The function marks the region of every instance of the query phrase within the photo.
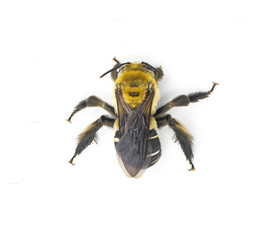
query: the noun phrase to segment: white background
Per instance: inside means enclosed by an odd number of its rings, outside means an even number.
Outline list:
[[[1,81],[0,98],[1,119],[0,134],[1,147],[0,158],[0,238],[5,240],[24,239],[94,239],[150,240],[199,239],[263,239],[263,200],[263,107],[264,21],[262,1],[223,0],[219,1],[137,1],[0,1],[0,77]],[[91,108],[78,113],[69,125],[65,120],[79,101],[91,95],[97,95],[112,104],[113,83],[109,75],[101,79],[100,75],[112,67],[114,55],[121,61],[145,61],[155,66],[162,66],[166,75],[160,84],[161,99],[159,104],[163,104],[179,94],[187,94],[194,91],[209,90],[214,80],[220,84],[209,98],[183,108],[174,109],[169,112],[184,124],[195,137],[194,153],[196,172],[187,172],[189,166],[178,144],[172,142],[173,132],[166,126],[160,132],[162,148],[162,158],[139,179],[128,179],[119,167],[113,143],[113,130],[104,126],[99,132],[100,144],[93,144],[75,159],[75,167],[68,164],[76,145],[76,136],[90,123],[106,112],[101,109]]]

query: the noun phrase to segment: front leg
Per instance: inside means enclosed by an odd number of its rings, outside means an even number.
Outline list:
[[[66,120],[69,122],[71,122],[71,119],[75,113],[76,113],[87,107],[101,107],[111,114],[112,116],[116,117],[116,115],[113,107],[99,98],[95,96],[91,96],[86,99],[83,100],[76,105],[72,113],[68,119]]]
[[[172,108],[174,107],[185,106],[189,105],[189,103],[193,102],[191,103],[197,102],[201,99],[207,98],[213,91],[216,85],[218,85],[218,83],[213,83],[212,89],[206,92],[202,92],[202,91],[189,94],[190,95],[181,95],[173,99],[169,102],[161,107],[157,109],[156,114],[155,112],[155,117],[159,117],[161,116]]]
[[[171,117],[171,115],[167,115],[156,119],[158,127],[159,128],[166,125],[169,125],[170,129],[171,127],[175,134],[175,142],[178,141],[185,155],[191,166],[191,169],[188,170],[191,171],[195,170],[195,168],[192,162],[193,157],[192,146],[193,137],[190,133],[184,126],[184,125],[177,120]]]
[[[76,148],[75,152],[69,163],[73,164],[73,162],[74,158],[78,155],[88,146],[94,141],[97,143],[98,140],[97,135],[97,131],[103,126],[108,126],[113,128],[113,126],[115,121],[116,120],[105,116],[101,116],[101,117],[87,127],[78,137],[78,144]]]

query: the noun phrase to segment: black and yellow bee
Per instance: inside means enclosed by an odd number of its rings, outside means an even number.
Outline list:
[[[113,68],[102,75],[102,77],[109,73],[115,83],[114,92],[114,99],[115,105],[113,107],[96,96],[91,96],[79,103],[75,108],[68,120],[70,122],[74,114],[87,107],[101,107],[111,114],[111,118],[104,115],[88,126],[78,137],[78,144],[73,157],[69,162],[73,165],[73,159],[78,155],[89,145],[94,141],[97,143],[97,131],[103,126],[108,126],[115,129],[115,134],[114,141],[119,162],[125,173],[131,177],[137,177],[141,176],[145,169],[155,164],[161,156],[161,147],[158,134],[158,128],[168,125],[175,133],[175,141],[178,141],[185,155],[191,166],[190,170],[195,170],[192,160],[193,158],[192,145],[193,137],[185,127],[177,120],[166,114],[171,108],[181,106],[186,106],[190,103],[208,97],[218,83],[213,83],[211,90],[206,92],[197,92],[186,95],[181,95],[173,99],[166,104],[156,109],[160,96],[158,83],[164,75],[161,67],[156,68],[145,62],[137,63],[121,63],[114,57],[116,63]]]

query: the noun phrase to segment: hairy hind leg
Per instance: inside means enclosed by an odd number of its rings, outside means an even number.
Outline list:
[[[192,149],[193,141],[193,137],[190,133],[184,126],[184,125],[177,120],[171,117],[171,115],[167,115],[159,118],[156,118],[157,124],[159,128],[166,125],[170,125],[168,126],[174,131],[175,135],[175,142],[178,141],[185,155],[191,166],[191,169],[188,170],[191,171],[195,170],[195,168],[193,162],[192,163],[193,157],[193,153]]]

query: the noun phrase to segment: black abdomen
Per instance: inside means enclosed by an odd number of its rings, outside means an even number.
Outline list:
[[[147,168],[155,164],[159,159],[161,155],[161,147],[158,134],[155,129],[151,129],[145,137],[146,141],[140,141],[134,136],[142,136],[136,131],[128,132],[120,138],[120,131],[116,131],[114,139],[116,149],[118,154],[124,163],[127,168],[131,168],[139,170],[142,169]],[[143,154],[144,142],[147,143],[146,150],[146,157],[140,154]],[[133,166],[137,164],[140,164],[140,166]],[[134,139],[136,140],[134,143]]]
[[[151,158],[150,161],[149,167],[153,165],[158,161],[161,156],[161,147],[158,134],[157,133],[155,129],[153,129],[149,131],[148,146],[147,154],[146,158]]]

